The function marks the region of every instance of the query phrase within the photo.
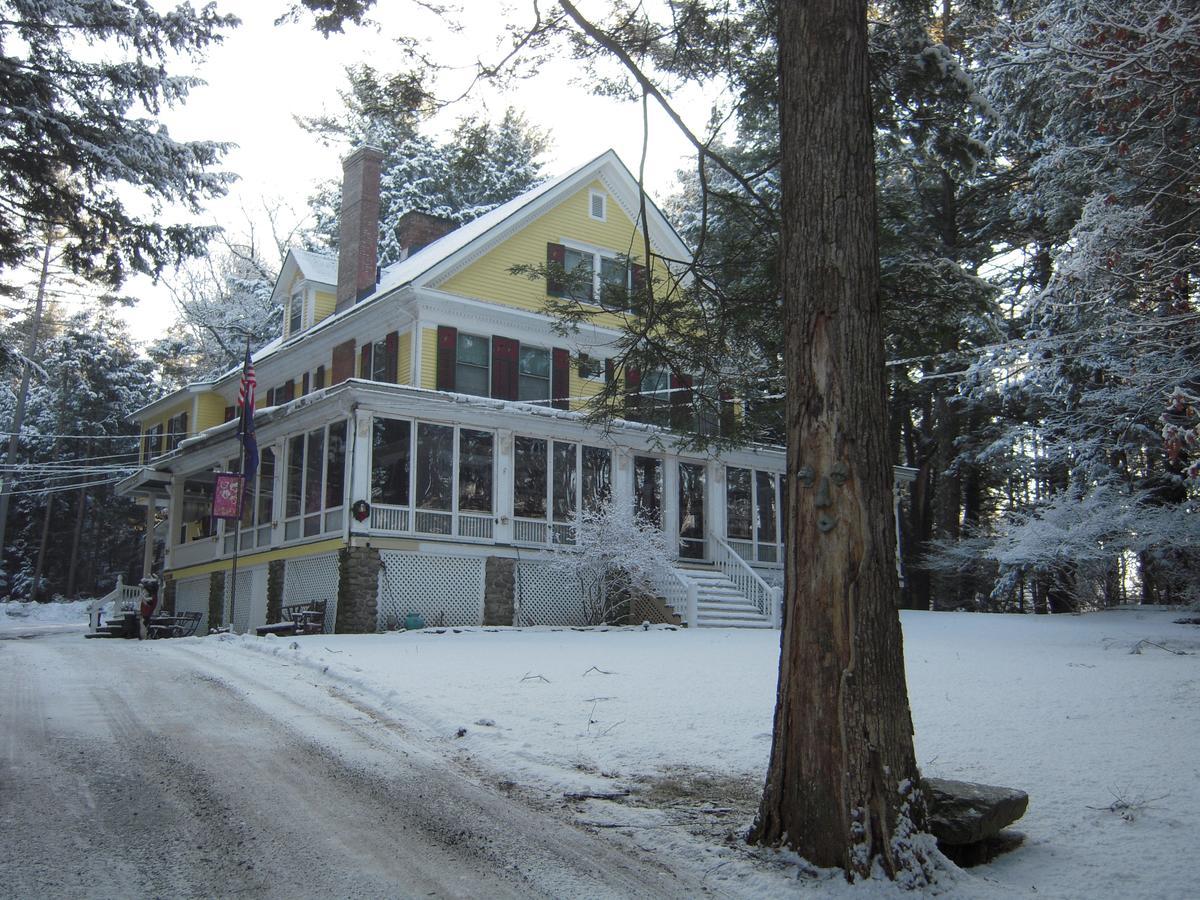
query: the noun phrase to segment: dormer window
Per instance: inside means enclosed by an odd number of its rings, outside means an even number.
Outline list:
[[[602,221],[606,221],[606,204],[607,198],[606,194],[600,191],[592,190],[589,193],[589,215],[593,220]]]
[[[304,300],[304,290],[298,290],[291,295],[289,307],[289,335],[295,335],[303,328]]]

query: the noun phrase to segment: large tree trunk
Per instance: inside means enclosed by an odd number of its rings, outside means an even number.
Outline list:
[[[912,839],[924,826],[925,813],[914,756],[898,612],[880,315],[872,137],[868,88],[865,2],[830,0],[826,3],[780,3],[780,64],[785,326],[788,375],[787,405],[789,514],[786,568],[787,602],[770,768],[752,840],[791,846],[814,865],[842,867],[850,878],[868,876],[877,863],[891,878],[901,874],[917,885],[929,877],[923,843]],[[814,470],[811,483],[804,476],[804,466]]]

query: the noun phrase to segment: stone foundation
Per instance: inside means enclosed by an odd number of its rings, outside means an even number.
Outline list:
[[[484,576],[484,598],[483,625],[510,626],[514,624],[515,608],[515,585],[516,559],[493,556],[486,558]]]
[[[282,620],[282,601],[284,588],[285,560],[272,560],[268,565],[267,598],[266,623],[276,623]]]
[[[339,586],[335,629],[337,633],[375,633],[378,629],[378,578],[381,565],[379,551],[372,547],[347,547],[339,551]]]
[[[225,582],[226,578],[224,570],[210,574],[208,613],[208,625],[210,629],[223,625],[224,599]]]

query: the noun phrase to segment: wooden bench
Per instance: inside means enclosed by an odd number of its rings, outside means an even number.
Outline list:
[[[186,637],[193,636],[197,630],[203,614],[197,611],[170,616],[158,616],[150,618],[148,626],[148,637],[152,639]]]
[[[324,632],[325,618],[328,600],[320,600],[306,603],[286,605],[281,608],[281,621],[255,628],[257,636],[271,634],[282,636],[300,634],[320,634]]]

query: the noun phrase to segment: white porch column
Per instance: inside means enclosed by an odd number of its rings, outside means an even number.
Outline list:
[[[612,494],[613,500],[621,509],[633,509],[634,502],[633,493],[633,471],[632,464],[633,454],[631,450],[624,448],[615,448],[613,452],[612,465]]]
[[[165,568],[174,568],[174,550],[177,545],[182,521],[184,486],[184,478],[179,475],[173,475],[168,490],[168,512],[167,533],[165,541]]]
[[[663,456],[662,461],[663,472],[662,523],[662,531],[666,537],[669,551],[673,558],[679,556],[679,479],[678,472],[679,458],[674,456]]]
[[[345,520],[347,524],[347,534],[352,531],[364,531],[369,528],[370,520],[360,523],[354,520],[349,508],[359,500],[371,501],[371,483],[370,456],[372,441],[373,418],[371,413],[360,409],[354,412],[352,424],[353,430],[353,439],[348,456],[350,471],[348,479],[349,493],[346,503]]]
[[[727,518],[725,474],[725,464],[720,460],[711,459],[707,462],[706,495],[706,520],[707,524],[706,545],[715,537],[725,539]],[[714,552],[710,547],[709,556]]]
[[[286,483],[287,464],[286,455],[286,442],[283,438],[268,446],[273,451],[274,461],[274,473],[272,487],[271,547],[277,547],[282,543],[284,536],[284,513],[286,500],[284,494]]]
[[[496,433],[495,456],[495,465],[494,508],[495,514],[494,539],[497,544],[509,544],[513,541],[514,489],[515,470],[514,451],[514,437],[511,429],[498,429]]]

